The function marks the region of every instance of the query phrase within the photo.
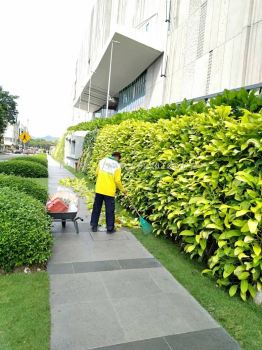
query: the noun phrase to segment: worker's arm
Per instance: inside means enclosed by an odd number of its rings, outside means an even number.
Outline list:
[[[121,192],[126,193],[126,191],[122,184],[121,179],[121,168],[118,168],[115,172],[115,173],[114,177],[116,186]]]

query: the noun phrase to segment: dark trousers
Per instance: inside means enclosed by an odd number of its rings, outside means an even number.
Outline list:
[[[100,215],[103,203],[104,202],[105,202],[106,216],[106,220],[107,230],[109,230],[110,231],[114,229],[115,221],[115,198],[110,196],[103,195],[98,193],[96,193],[93,208],[91,217],[91,221],[90,223],[92,227],[97,227],[98,225]]]

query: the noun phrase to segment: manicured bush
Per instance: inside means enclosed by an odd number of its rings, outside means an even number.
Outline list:
[[[13,161],[21,161],[19,160],[26,161],[31,161],[42,165],[46,167],[48,166],[48,163],[46,155],[34,155],[30,156],[23,156],[17,157],[10,159]]]
[[[3,187],[8,187],[12,189],[15,189],[32,196],[33,197],[37,199],[43,203],[46,203],[48,198],[47,190],[38,184],[29,179],[17,176],[0,174],[0,188]]]
[[[50,218],[47,216],[45,208],[39,201],[19,191],[13,190],[8,187],[0,188],[0,267],[7,271],[11,270],[16,267],[27,265],[41,264],[46,263],[51,253],[52,237],[50,231]]]
[[[37,178],[44,177],[48,177],[48,172],[47,168],[43,165],[36,162],[34,162],[26,160],[10,160],[6,161],[0,162],[0,173],[3,173],[9,175],[15,175],[25,177],[33,177]]]
[[[203,259],[208,265],[205,272],[214,276],[218,285],[227,287],[231,296],[238,292],[244,301],[249,294],[253,297],[257,290],[262,290],[262,255],[261,251],[262,235],[261,163],[262,149],[261,137],[262,123],[262,113],[255,114],[245,111],[243,116],[235,116],[231,114],[231,107],[221,106],[206,113],[188,115],[168,120],[160,120],[156,123],[129,120],[117,125],[106,126],[100,130],[94,146],[89,177],[94,180],[97,161],[115,150],[122,152],[123,172],[123,181],[128,190],[131,200],[143,215],[152,221],[155,233],[173,237],[186,253],[195,258]]]
[[[213,98],[207,101],[203,100],[199,101],[190,101],[184,100],[181,104],[174,103],[167,105],[158,107],[154,107],[148,110],[141,109],[136,111],[130,112],[118,113],[109,118],[98,118],[94,120],[77,124],[68,128],[68,131],[85,130],[93,130],[101,128],[107,125],[117,125],[123,121],[132,119],[152,122],[156,122],[160,119],[169,119],[173,117],[195,113],[207,112],[208,107],[214,108],[217,106],[224,105],[231,106],[234,115],[239,116],[243,114],[242,110],[246,109],[252,112],[258,112],[262,107],[262,95],[258,95],[256,90],[247,91],[243,88],[238,91],[234,90],[231,91],[227,90]]]
[[[200,113],[207,112],[209,107],[214,108],[221,105],[232,106],[232,114],[236,117],[243,115],[243,109],[246,109],[252,112],[258,112],[262,107],[262,94],[259,95],[257,90],[247,91],[243,88],[238,91],[234,90],[231,91],[227,90],[213,98],[207,101],[203,100],[197,101],[189,101],[185,100],[180,103],[174,103],[167,105],[158,107],[154,107],[148,110],[141,109],[136,111],[130,112],[118,113],[109,118],[98,118],[94,120],[77,124],[68,128],[68,132],[80,130],[90,130],[88,131],[98,130],[107,125],[117,125],[126,120],[138,120],[152,122],[156,122],[161,119],[171,119],[171,118],[183,115],[191,115],[195,113]],[[64,150],[66,133],[59,141],[52,155],[56,159],[62,162],[64,161]],[[87,147],[83,147],[85,151],[83,157],[80,161],[80,169],[86,169],[85,165],[91,150]],[[92,135],[87,134],[86,136],[87,144],[90,144],[90,139],[92,139]]]

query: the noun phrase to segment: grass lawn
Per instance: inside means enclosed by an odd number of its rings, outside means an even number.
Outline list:
[[[162,237],[156,237],[152,235],[148,236],[143,235],[140,230],[132,230],[135,236],[171,273],[199,302],[240,344],[246,350],[262,350],[262,307],[257,306],[250,301],[245,303],[236,297],[230,298],[228,294],[222,289],[216,287],[215,282],[207,277],[201,275],[201,271],[204,268],[202,264],[191,260],[181,252],[179,248],[171,241]]]
[[[48,178],[30,178],[30,180],[31,180],[36,183],[37,183],[43,187],[47,190],[48,190]]]
[[[43,272],[29,274],[19,273],[0,276],[0,350],[49,350],[50,325],[49,298],[49,282],[47,273]]]

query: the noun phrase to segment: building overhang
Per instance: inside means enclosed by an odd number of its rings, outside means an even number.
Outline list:
[[[85,84],[74,101],[74,106],[83,109],[88,110],[88,102],[89,100],[89,111],[94,112],[103,106],[106,102],[109,70],[111,45],[113,41],[113,51],[110,90],[109,96],[114,97],[121,90],[133,81],[155,61],[163,52],[162,43],[158,44],[147,32],[143,32],[136,30],[128,30],[117,28],[108,40],[104,50],[95,64],[91,68],[92,72],[87,79]],[[89,82],[91,87],[90,100],[89,99]]]

